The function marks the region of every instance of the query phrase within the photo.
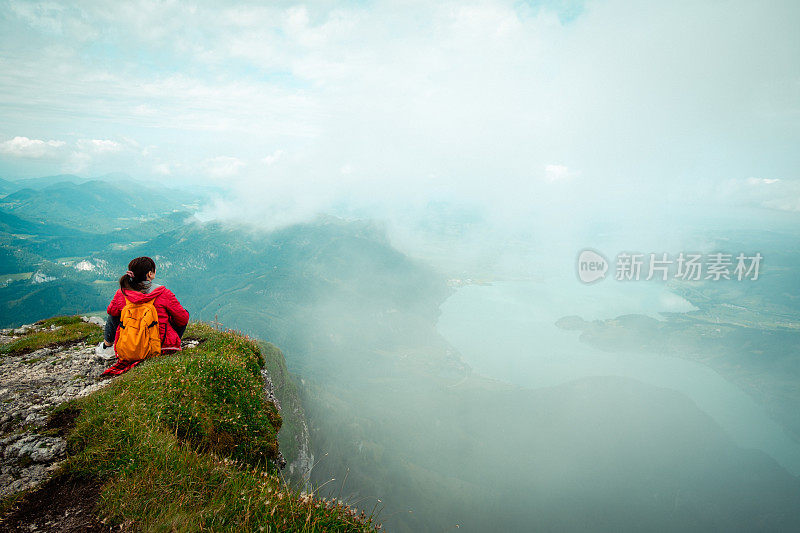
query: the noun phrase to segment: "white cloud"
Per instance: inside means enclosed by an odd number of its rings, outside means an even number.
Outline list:
[[[240,174],[241,170],[246,166],[245,162],[235,157],[225,156],[218,156],[213,158],[208,159],[203,162],[203,167],[207,176],[215,179],[232,178]]]
[[[751,177],[747,179],[747,183],[753,185],[769,185],[777,183],[781,181],[779,178],[759,178]]]
[[[765,200],[761,205],[761,207],[791,212],[800,213],[800,192],[796,191],[793,196],[783,196],[778,198],[774,198],[770,200]]]
[[[745,179],[729,179],[717,184],[711,184],[705,183],[702,189],[702,194],[719,203],[728,205],[758,207],[793,212],[800,212],[800,181],[787,179],[775,178],[750,177]]]
[[[78,148],[85,151],[95,154],[100,154],[117,152],[122,149],[122,145],[116,141],[104,139],[82,139],[77,142]]]
[[[5,127],[17,132],[31,120],[52,125],[55,138],[80,126],[85,144],[78,149],[94,159],[73,158],[94,169],[101,164],[170,170],[175,180],[183,176],[223,179],[242,195],[233,214],[247,201],[257,207],[277,190],[304,196],[297,212],[326,208],[336,196],[355,202],[397,202],[437,196],[477,202],[503,213],[543,207],[547,201],[562,208],[567,196],[548,196],[554,188],[576,187],[574,198],[596,205],[618,205],[661,201],[664,190],[682,199],[704,175],[718,185],[731,176],[790,175],[798,168],[793,148],[800,140],[798,87],[800,46],[795,27],[800,3],[778,0],[767,9],[757,3],[734,0],[722,7],[714,1],[674,2],[587,1],[580,16],[564,24],[545,2],[535,8],[513,0],[445,2],[384,3],[228,5],[165,3],[88,3],[57,10],[27,7],[0,24],[0,79]],[[120,54],[112,61],[81,46],[90,37]],[[128,150],[125,134],[159,150]],[[104,29],[87,38],[81,33],[81,24]],[[90,144],[109,137],[122,146]],[[342,175],[343,162],[358,171]],[[147,67],[152,64],[176,66],[168,69]]]
[[[158,112],[157,110],[149,105],[145,104],[141,104],[133,107],[133,114],[138,115],[150,117],[157,116]]]
[[[64,147],[66,143],[64,141],[50,140],[46,141],[37,139],[31,139],[27,137],[17,136],[0,144],[0,153],[17,157],[30,158],[39,158],[52,157],[60,152],[60,148]]]
[[[83,173],[88,169],[92,161],[92,157],[88,153],[77,151],[73,151],[64,163],[63,167],[66,171],[74,173]]]
[[[64,8],[54,3],[30,3],[12,2],[9,7],[12,13],[21,18],[31,26],[45,32],[59,35],[63,33],[63,16]]]
[[[157,164],[153,167],[153,171],[157,174],[162,175],[170,175],[172,171],[170,165],[165,163],[160,163],[162,164]]]
[[[744,202],[766,208],[792,212],[800,212],[800,181],[794,180],[785,180],[777,178],[757,178],[751,177],[746,180],[747,185],[741,192],[745,197]]]
[[[98,160],[102,161],[127,149],[138,146],[138,144],[134,139],[127,138],[124,143],[106,139],[79,139],[74,143],[75,148],[62,164],[62,168],[67,171],[75,173],[82,173],[90,171],[94,166]]]
[[[567,166],[559,164],[549,164],[545,166],[545,179],[550,182],[561,181],[570,178],[573,174]]]
[[[283,156],[284,150],[278,149],[271,154],[263,158],[262,161],[268,165],[272,165],[276,162]]]

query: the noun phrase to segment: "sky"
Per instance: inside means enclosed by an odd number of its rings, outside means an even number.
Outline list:
[[[228,189],[230,194],[207,208],[207,217],[263,219],[276,226],[335,209],[374,213],[443,200],[473,206],[500,222],[516,223],[522,214],[536,221],[564,221],[564,213],[589,210],[596,215],[623,210],[631,217],[655,211],[668,212],[699,199],[729,210],[748,205],[792,213],[800,212],[800,3],[793,1],[580,1],[456,1],[260,3],[242,2],[0,2],[0,177],[8,179],[63,173],[96,176],[116,171],[169,185],[200,184]]]

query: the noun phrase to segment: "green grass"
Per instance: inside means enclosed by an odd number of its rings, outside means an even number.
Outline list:
[[[30,278],[33,274],[33,272],[20,272],[22,273],[6,274],[0,274],[0,281],[4,282],[8,280],[13,281],[25,280]]]
[[[378,528],[370,517],[341,504],[302,494],[287,485],[270,461],[278,452],[277,434],[283,421],[272,403],[264,400],[260,371],[265,362],[258,344],[238,333],[216,331],[205,324],[193,324],[184,337],[201,340],[199,347],[177,354],[150,359],[90,396],[66,404],[57,410],[78,409],[80,413],[68,439],[68,459],[64,471],[66,475],[99,477],[103,485],[99,510],[113,523],[133,522],[141,531],[372,531]]]
[[[98,343],[102,338],[102,331],[100,327],[94,324],[83,322],[79,316],[65,316],[53,318],[38,322],[37,325],[43,328],[48,328],[52,325],[60,326],[59,329],[53,330],[45,329],[37,331],[31,331],[14,341],[0,345],[0,355],[19,355],[29,353],[44,347],[61,346],[83,341],[89,344]]]

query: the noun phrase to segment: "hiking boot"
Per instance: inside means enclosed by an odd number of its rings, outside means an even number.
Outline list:
[[[104,360],[108,361],[116,358],[113,346],[114,345],[106,347],[104,344],[104,341],[100,341],[100,342],[95,348],[95,355]]]

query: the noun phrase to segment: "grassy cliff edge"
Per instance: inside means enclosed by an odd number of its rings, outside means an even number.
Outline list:
[[[65,480],[91,480],[101,486],[97,507],[106,524],[118,524],[142,531],[373,531],[380,528],[375,519],[337,500],[327,500],[291,487],[274,464],[279,455],[278,433],[283,421],[274,404],[265,398],[261,371],[266,362],[259,343],[236,332],[216,330],[206,324],[193,324],[184,337],[200,343],[178,354],[155,357],[115,380],[108,386],[85,397],[62,404],[52,415],[53,419],[75,420],[67,438],[67,459],[57,475]],[[270,358],[274,360],[276,350],[267,344]]]

